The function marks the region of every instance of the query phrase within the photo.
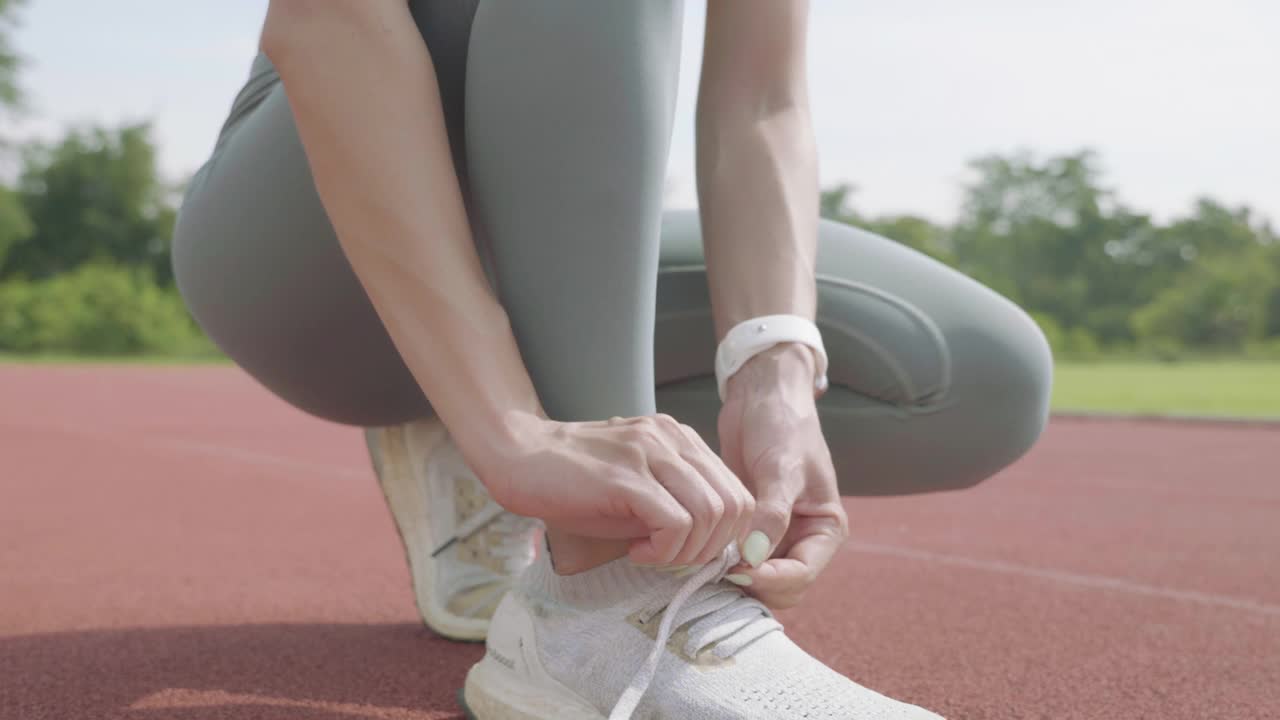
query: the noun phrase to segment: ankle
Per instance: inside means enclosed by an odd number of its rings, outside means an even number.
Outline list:
[[[548,527],[546,531],[547,544],[550,549],[551,566],[557,575],[569,575],[584,572],[626,555],[629,543],[625,540],[617,540],[590,538],[570,534]]]

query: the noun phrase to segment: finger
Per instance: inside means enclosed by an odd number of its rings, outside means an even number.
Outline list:
[[[691,564],[700,556],[724,512],[724,503],[702,474],[675,452],[660,447],[649,452],[649,468],[655,478],[681,505],[691,517],[690,530],[682,546],[667,563],[684,565]]]
[[[688,441],[682,452],[682,457],[704,477],[713,490],[719,494],[724,508],[723,515],[713,529],[704,549],[692,563],[699,565],[707,563],[718,557],[729,544],[737,540],[750,516],[754,501],[741,482],[706,444],[693,428],[681,424],[680,429]]]
[[[756,507],[750,522],[751,531],[741,547],[743,559],[750,565],[756,567],[769,557],[785,535],[790,523],[794,501],[805,485],[802,473],[803,458],[799,455],[784,451],[770,451],[753,465],[750,481],[756,492]],[[763,542],[756,534],[763,535]]]
[[[629,517],[617,517],[610,515],[602,515],[598,517],[572,517],[560,519],[546,518],[554,525],[570,533],[584,537],[603,539],[619,539],[632,540],[649,536],[651,532],[648,522],[623,509],[623,513]]]
[[[716,542],[715,555],[731,542],[744,540],[749,530],[749,523],[755,508],[755,499],[740,477],[705,441],[691,426],[680,425],[692,448],[686,459],[695,459],[700,463],[699,467],[710,480],[725,502],[726,510],[721,526],[725,538],[723,543]]]
[[[790,549],[785,557],[770,559],[757,568],[746,567],[733,569],[733,574],[748,578],[747,591],[771,607],[788,607],[798,601],[828,565],[844,541],[833,528],[802,537]]]
[[[646,526],[646,537],[632,539],[627,553],[634,563],[659,565],[669,563],[683,546],[692,526],[692,518],[684,506],[655,479],[646,474],[638,477],[632,476],[621,479],[625,486],[623,493],[631,513],[640,519]]]
[[[733,536],[740,546],[751,531],[750,524],[756,508],[756,497],[748,487],[746,471],[741,456],[741,439],[739,430],[741,419],[730,414],[725,414],[726,410],[722,410],[718,425],[720,444],[720,454],[717,456],[733,476],[739,480],[745,509],[736,526]]]
[[[766,561],[758,568],[738,568],[726,576],[727,580],[743,587],[744,591],[774,609],[792,608],[803,596],[804,592],[812,583],[805,578],[806,570],[799,561],[788,558],[773,558]]]

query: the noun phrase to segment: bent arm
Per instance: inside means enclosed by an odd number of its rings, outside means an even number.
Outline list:
[[[797,314],[813,320],[816,312],[815,267],[819,194],[816,152],[809,107],[805,60],[808,5],[807,0],[709,0],[700,86],[696,110],[697,184],[712,305],[718,341],[738,322],[766,314]],[[813,363],[811,353],[796,353],[803,363]]]
[[[404,0],[271,0],[260,45],[281,76],[319,194],[344,251],[401,356],[473,468],[484,477],[482,464],[494,449],[508,443],[516,420],[544,415],[518,350],[507,314],[492,293],[477,254],[451,158],[434,68]]]

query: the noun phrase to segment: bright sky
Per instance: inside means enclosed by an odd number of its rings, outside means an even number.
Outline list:
[[[912,211],[945,221],[955,214],[967,158],[1026,147],[1041,153],[1070,151],[1088,145],[1100,151],[1110,183],[1126,202],[1165,218],[1183,211],[1198,193],[1249,205],[1280,221],[1280,80],[1280,4],[1272,0],[1080,0],[1062,4],[1021,0],[900,0],[890,3],[861,0],[813,0],[809,71],[823,185],[847,180],[858,186],[857,206],[868,213]],[[30,61],[24,77],[35,113],[20,129],[27,135],[54,137],[67,123],[154,118],[165,173],[176,179],[202,164],[254,53],[266,0],[111,0],[32,0],[16,41]],[[693,115],[705,4],[687,0],[680,96],[670,162],[669,205],[694,206]]]

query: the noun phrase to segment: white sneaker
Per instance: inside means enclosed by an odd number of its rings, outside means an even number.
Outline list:
[[[737,549],[729,547],[722,558],[684,579],[636,566],[624,557],[578,575],[557,576],[543,553],[517,581],[495,613],[484,658],[469,670],[461,699],[472,720],[616,720],[630,718],[649,720],[774,720],[800,718],[815,720],[942,720],[937,714],[884,696],[851,681],[813,658],[789,639],[768,608],[721,578],[738,560]]]
[[[429,419],[398,426],[366,429],[366,440],[379,482],[400,534],[406,552],[418,609],[425,623],[438,634],[457,640],[483,640],[488,632],[491,617],[513,578],[533,561],[537,521],[509,513],[496,504],[460,454],[441,420]]]

